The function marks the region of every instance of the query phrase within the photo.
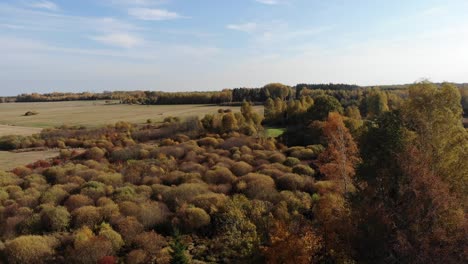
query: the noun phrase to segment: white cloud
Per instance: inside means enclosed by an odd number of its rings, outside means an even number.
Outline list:
[[[59,9],[58,5],[50,1],[42,0],[44,1],[39,1],[31,3],[30,6],[35,8],[51,10],[52,11],[58,11]]]
[[[257,30],[258,26],[256,23],[250,22],[249,23],[237,24],[231,24],[227,25],[227,27],[228,29],[240,31],[248,33],[253,33]]]
[[[138,19],[145,20],[155,20],[153,21],[171,20],[181,18],[183,17],[177,13],[162,9],[140,8],[133,8],[129,10],[129,14],[134,17]]]
[[[113,33],[111,34],[91,37],[91,40],[92,39],[104,44],[114,46],[126,48],[131,48],[139,45],[143,43],[143,41],[141,38],[124,33]]]

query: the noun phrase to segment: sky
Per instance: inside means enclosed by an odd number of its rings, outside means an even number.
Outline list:
[[[299,83],[345,83],[363,85],[377,85],[410,83],[423,79],[434,81],[468,82],[468,0],[232,0],[0,0],[0,95],[16,95],[21,93],[70,92],[115,90],[204,91],[240,87],[259,87],[271,82],[279,82],[291,85]]]

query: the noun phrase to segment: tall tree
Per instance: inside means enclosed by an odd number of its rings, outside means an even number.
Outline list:
[[[409,87],[409,98],[404,108],[407,127],[418,135],[415,143],[421,152],[426,154],[433,174],[443,177],[443,180],[449,183],[452,189],[462,196],[467,197],[468,191],[468,131],[462,126],[462,114],[461,97],[458,89],[454,86],[450,84],[442,84],[440,88],[433,84],[426,82],[420,82]]]
[[[329,114],[328,120],[323,124],[323,133],[326,138],[328,146],[325,151],[321,153],[318,159],[320,166],[320,171],[327,179],[339,182],[340,189],[345,193],[351,190],[352,184],[352,178],[355,174],[355,168],[360,160],[357,146],[349,131],[344,124],[342,116],[338,113],[333,112]]]

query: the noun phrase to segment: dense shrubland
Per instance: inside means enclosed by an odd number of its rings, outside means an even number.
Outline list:
[[[468,133],[461,123],[462,111],[461,96],[457,88],[448,84],[439,86],[422,82],[409,87],[406,97],[395,97],[387,91],[373,89],[360,94],[355,103],[309,87],[302,88],[300,99],[289,98],[291,89],[276,85],[269,88],[264,123],[287,126],[287,133],[280,139],[262,137],[262,118],[252,110],[251,104],[243,102],[240,114],[222,110],[199,119],[167,118],[164,123],[139,125],[122,122],[99,128],[62,127],[48,130],[31,137],[5,137],[0,139],[1,149],[17,149],[35,147],[61,148],[61,155],[53,160],[41,161],[0,174],[0,259],[9,263],[351,263],[464,263],[468,257],[466,205],[468,189]]]

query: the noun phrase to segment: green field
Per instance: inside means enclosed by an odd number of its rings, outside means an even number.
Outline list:
[[[268,137],[273,137],[275,138],[280,136],[284,133],[286,129],[284,128],[280,128],[266,127],[265,130],[265,136]]]
[[[240,111],[240,107],[222,107],[214,105],[138,105],[108,104],[104,101],[74,101],[72,102],[21,103],[8,103],[0,104],[0,125],[10,125],[19,126],[27,128],[48,128],[63,125],[81,125],[89,127],[94,127],[109,124],[113,124],[119,121],[126,121],[134,123],[143,123],[150,119],[156,122],[161,121],[166,117],[171,116],[183,118],[193,116],[203,117],[206,113],[216,113],[217,109],[221,108],[235,111]],[[23,116],[28,111],[35,111],[40,114],[31,116]],[[263,106],[255,106],[255,110],[263,115]],[[0,126],[0,136],[2,129]]]

